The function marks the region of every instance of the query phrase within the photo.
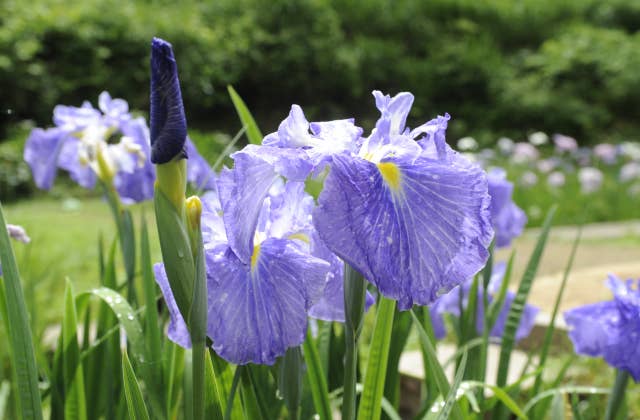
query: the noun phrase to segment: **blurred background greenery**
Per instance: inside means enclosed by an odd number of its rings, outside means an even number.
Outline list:
[[[106,89],[114,96],[128,99],[133,109],[148,110],[148,48],[152,35],[172,41],[179,64],[184,97],[191,127],[202,129],[238,129],[225,87],[232,83],[255,114],[260,125],[271,131],[287,113],[291,103],[301,104],[312,120],[354,116],[365,126],[377,116],[370,93],[374,88],[393,93],[407,89],[417,96],[412,115],[422,120],[448,111],[453,117],[449,135],[455,139],[469,134],[485,145],[504,135],[516,138],[533,130],[567,133],[585,144],[634,137],[639,127],[640,85],[640,35],[640,0],[429,0],[286,0],[148,1],[82,0],[5,0],[0,3],[0,55],[1,129],[6,133],[13,122],[32,118],[39,126],[50,124],[52,107],[59,103],[78,105]]]

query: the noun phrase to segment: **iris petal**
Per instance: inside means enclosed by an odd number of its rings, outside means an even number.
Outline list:
[[[314,212],[314,222],[321,237],[333,252],[357,269],[386,296],[398,300],[400,310],[409,309],[415,303],[423,305],[430,304],[441,294],[473,275],[482,268],[488,256],[487,246],[493,234],[489,220],[487,182],[482,170],[474,165],[420,158],[413,163],[388,160],[398,167],[401,179],[398,188],[390,187],[375,164],[346,154],[334,156],[332,167],[319,198],[319,206]]]
[[[170,318],[167,335],[168,334],[169,339],[184,348],[191,348],[191,341],[187,326],[180,312],[170,287],[163,263],[158,263],[153,266],[156,281],[163,295],[169,312]]]
[[[307,311],[321,291],[330,264],[301,252],[291,241],[272,238],[262,242],[254,270],[237,258],[230,249],[211,260],[212,271],[217,273],[218,281],[209,281],[209,329],[215,351],[228,361],[237,364],[255,363],[271,364],[290,347],[298,346],[304,341],[307,325]]]
[[[26,142],[24,152],[24,160],[30,165],[35,183],[40,189],[50,189],[56,176],[57,164],[57,157],[61,150],[66,134],[63,130],[56,128],[45,130],[36,127],[30,134]]]
[[[233,155],[235,166],[233,170],[225,169],[221,172],[218,181],[218,189],[223,212],[223,217],[229,245],[243,263],[249,264],[253,248],[255,231],[264,199],[267,195],[272,184],[278,177],[272,165],[254,154],[241,151]]]

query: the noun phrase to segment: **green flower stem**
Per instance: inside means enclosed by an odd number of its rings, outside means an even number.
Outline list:
[[[116,224],[127,280],[127,299],[133,305],[137,304],[137,299],[134,282],[136,265],[135,246],[135,237],[131,213],[123,206],[119,196],[112,183],[101,181],[103,187]]]
[[[207,303],[207,292],[205,258],[201,230],[201,222],[202,205],[198,197],[194,196],[187,199],[185,203],[186,226],[191,246],[191,250],[195,267],[195,275],[191,310],[189,316],[189,326],[192,342],[192,351],[193,409],[194,419],[205,419],[205,361],[207,356],[206,347]]]
[[[618,412],[624,401],[625,397],[625,393],[630,376],[628,372],[620,369],[618,369],[616,375],[615,381],[608,402],[605,415],[605,420],[614,420],[617,416]]]
[[[366,284],[363,276],[349,265],[345,262],[344,281],[345,321],[344,327],[345,329],[345,343],[346,347],[345,358],[345,371],[343,393],[342,416],[342,420],[352,420],[356,418],[356,390],[358,359],[358,341],[361,330],[364,313],[366,293]]]

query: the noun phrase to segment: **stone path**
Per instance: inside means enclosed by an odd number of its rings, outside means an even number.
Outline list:
[[[640,221],[592,224],[584,227],[581,240],[560,306],[561,311],[582,305],[609,299],[611,295],[605,284],[605,280],[610,272],[622,278],[640,278]],[[577,232],[577,227],[570,226],[552,228],[530,295],[529,302],[541,308],[536,327],[529,338],[520,344],[525,348],[537,345],[543,337],[545,327],[548,323]],[[511,289],[515,290],[539,235],[539,229],[529,229],[515,242],[513,247],[517,252],[515,257]],[[424,373],[420,351],[410,351],[403,353],[400,364],[400,372],[411,377],[423,378]],[[521,351],[514,351],[509,377],[510,382],[518,378],[526,360],[526,354]],[[489,353],[488,374],[489,382],[493,383],[498,357],[499,347],[491,345]],[[438,357],[443,363],[455,352],[455,346],[441,342],[438,346]],[[511,248],[497,252],[497,261],[507,261],[511,252]],[[558,330],[559,346],[570,348],[566,334]],[[556,323],[559,330],[565,326],[561,315]],[[446,372],[452,379],[453,373],[451,368]],[[557,337],[554,333],[554,344]]]

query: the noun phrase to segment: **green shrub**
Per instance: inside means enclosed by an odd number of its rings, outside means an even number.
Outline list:
[[[148,109],[148,52],[151,36],[159,36],[173,42],[179,64],[184,98],[191,127],[207,129],[214,125],[231,133],[238,129],[225,87],[232,83],[248,104],[265,132],[273,131],[293,103],[301,104],[311,119],[327,119],[352,115],[369,127],[377,115],[369,91],[377,89],[393,93],[407,89],[417,96],[410,124],[447,111],[452,114],[451,139],[470,134],[488,142],[503,134],[516,135],[531,128],[567,132],[592,143],[617,130],[629,135],[639,128],[631,111],[638,105],[633,93],[638,91],[636,30],[640,27],[640,5],[639,1],[556,0],[435,0],[427,2],[419,0],[276,0],[267,5],[258,0],[182,1],[116,1],[6,0],[0,4],[0,90],[4,96],[0,112],[0,133],[7,124],[6,108],[13,110],[12,119],[32,118],[40,125],[50,124],[52,107],[58,103],[77,105],[88,98],[94,102],[102,89],[129,100],[132,109]]]

